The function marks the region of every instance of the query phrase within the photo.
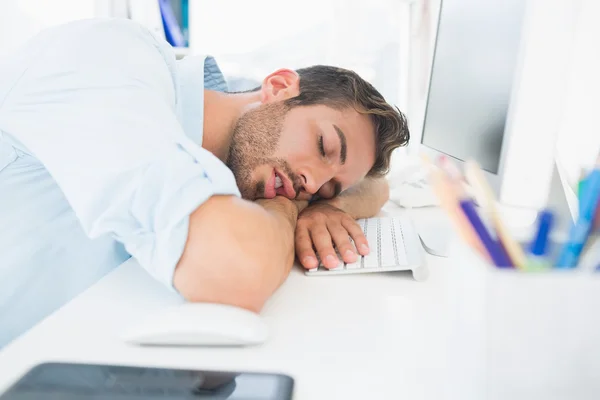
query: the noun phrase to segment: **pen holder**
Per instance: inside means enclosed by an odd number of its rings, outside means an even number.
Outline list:
[[[600,274],[583,268],[569,270],[549,269],[538,272],[527,272],[516,269],[498,268],[489,264],[463,242],[458,240],[452,244],[451,255],[453,262],[447,289],[448,299],[448,388],[449,399],[472,400],[575,400],[600,399]]]

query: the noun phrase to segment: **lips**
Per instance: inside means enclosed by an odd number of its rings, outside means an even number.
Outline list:
[[[277,189],[277,194],[284,196],[291,200],[295,199],[297,194],[292,182],[286,175],[275,169],[276,176],[279,177],[283,185]]]
[[[265,184],[264,193],[263,195],[265,199],[271,199],[275,197],[277,195],[275,187],[276,183],[276,177],[275,170],[273,170],[271,175]]]
[[[265,198],[269,199],[273,198],[278,195],[286,197],[289,199],[294,199],[296,196],[296,192],[291,181],[286,175],[275,169],[274,169],[270,177],[265,185],[264,196]]]

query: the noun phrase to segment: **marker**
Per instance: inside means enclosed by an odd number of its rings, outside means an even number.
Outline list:
[[[465,170],[468,181],[473,186],[478,202],[490,217],[500,240],[513,263],[515,265],[521,268],[525,267],[527,263],[527,259],[520,245],[513,239],[508,230],[502,221],[495,204],[494,194],[491,188],[485,179],[481,168],[475,161],[467,161]]]
[[[554,214],[548,210],[542,210],[538,216],[538,225],[537,232],[529,247],[529,260],[528,267],[535,269],[537,269],[550,266],[547,256],[548,250],[549,236],[554,223]]]
[[[600,197],[600,157],[598,159],[595,167],[586,179],[585,187],[580,200],[580,207],[578,220],[570,229],[568,240],[563,247],[557,261],[557,267],[562,268],[573,268],[577,265],[579,258],[591,232]]]

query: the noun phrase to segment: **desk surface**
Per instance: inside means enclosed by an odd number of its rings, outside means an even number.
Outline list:
[[[177,298],[145,273],[134,260],[128,261],[55,313],[0,351],[0,392],[35,364],[46,361],[90,362],[186,368],[279,372],[295,378],[295,399],[439,399],[443,397],[445,338],[443,326],[445,283],[450,260],[426,255],[430,276],[426,282],[415,282],[410,272],[381,273],[316,277],[306,277],[298,266],[294,268],[289,278],[264,307],[262,314],[270,329],[270,340],[261,346],[245,348],[145,348],[125,344],[118,338],[126,327],[162,307],[178,302]],[[387,204],[383,215],[403,212]]]

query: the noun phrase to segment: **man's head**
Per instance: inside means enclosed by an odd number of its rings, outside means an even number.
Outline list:
[[[392,150],[408,143],[409,134],[405,117],[400,111],[389,105],[375,88],[352,71],[328,66],[314,66],[296,71],[284,69],[275,72],[267,77],[260,88],[260,101],[250,106],[238,120],[234,128],[227,164],[232,169],[243,197],[247,199],[266,198],[282,195],[291,198],[310,199],[314,194],[324,198],[330,198],[358,182],[366,176],[381,176],[388,172]]]

